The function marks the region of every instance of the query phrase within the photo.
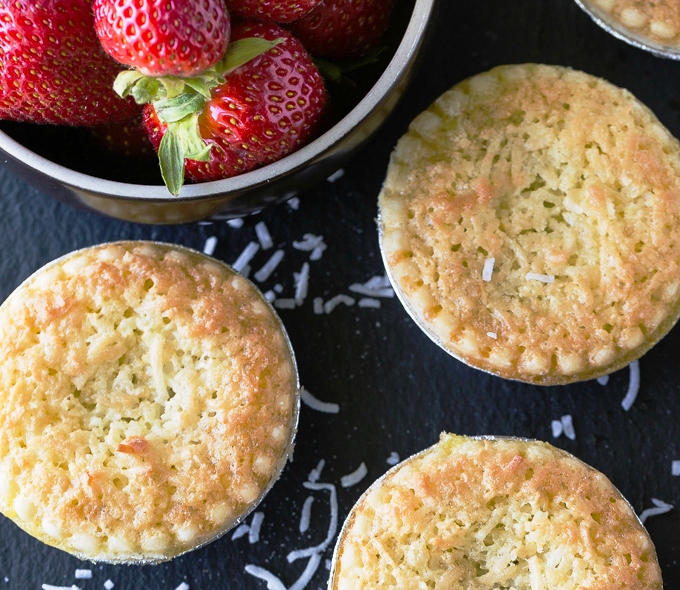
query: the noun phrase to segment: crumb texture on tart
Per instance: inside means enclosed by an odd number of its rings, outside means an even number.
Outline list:
[[[489,590],[505,588],[516,590],[662,590],[660,571],[652,542],[625,499],[604,475],[564,452],[544,443],[508,439],[484,440],[443,434],[439,443],[399,465],[367,490],[350,514],[336,550],[332,590],[362,590],[383,588],[450,590]]]
[[[583,0],[586,5],[607,15],[626,29],[633,33],[657,42],[663,46],[674,48],[680,48],[680,4],[674,0]]]
[[[628,92],[591,75],[561,67],[527,64],[499,67],[457,84],[414,120],[394,150],[379,200],[382,249],[392,280],[422,324],[449,351],[470,364],[506,377],[548,384],[591,378],[619,368],[640,356],[666,333],[677,319],[680,290],[680,146],[654,115]]]
[[[181,553],[227,529],[263,493],[285,459],[296,414],[297,379],[292,354],[279,322],[254,286],[223,265],[201,254],[167,245],[138,242],[121,242],[79,251],[45,267],[17,289],[0,308],[0,508],[4,514],[42,541],[83,557],[116,561],[160,560]]]

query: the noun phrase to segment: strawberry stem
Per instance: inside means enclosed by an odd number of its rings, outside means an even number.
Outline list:
[[[211,90],[225,81],[225,77],[232,71],[269,50],[285,40],[281,38],[270,41],[262,38],[252,37],[231,42],[222,60],[212,68],[196,76],[185,78],[174,76],[149,77],[136,70],[126,70],[120,73],[114,83],[114,89],[122,98],[131,95],[138,104],[152,104],[160,121],[166,124],[167,128],[160,143],[158,153],[161,175],[170,193],[177,197],[184,182],[184,159],[209,161],[211,146],[200,136],[198,118],[206,103],[211,97]]]

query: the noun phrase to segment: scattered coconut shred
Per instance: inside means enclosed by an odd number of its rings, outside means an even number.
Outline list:
[[[671,511],[674,507],[673,505],[669,504],[655,498],[651,498],[654,507],[643,510],[639,517],[641,523],[644,524],[648,517],[660,515]]]
[[[674,476],[680,476],[680,460],[673,460],[671,464],[671,474]]]
[[[549,284],[555,282],[555,276],[551,275],[528,272],[525,276],[525,280],[534,280],[545,283]]]
[[[250,242],[231,266],[237,272],[245,276],[249,274],[246,269],[253,258],[260,248],[259,244],[254,242]]]
[[[312,394],[302,386],[301,391],[301,401],[306,405],[312,409],[323,413],[336,414],[340,412],[339,404],[335,403],[323,402],[312,395]]]
[[[92,570],[90,569],[76,569],[74,575],[75,579],[90,579],[93,577]]]
[[[495,258],[491,257],[486,259],[484,265],[482,273],[482,280],[486,282],[490,282],[492,278],[493,271],[495,262]]]
[[[255,229],[256,235],[258,239],[263,250],[270,249],[273,245],[273,241],[265,222],[261,221],[255,225]]]
[[[69,586],[56,586],[48,584],[42,584],[41,586],[42,590],[81,590],[81,588],[75,585]]]
[[[554,438],[559,438],[563,433],[569,440],[575,440],[576,436],[573,424],[572,415],[568,414],[561,417],[560,420],[553,420],[551,423],[552,434]]]
[[[365,463],[363,461],[357,469],[353,472],[344,476],[342,476],[340,481],[343,488],[347,488],[355,485],[359,483],[367,475],[368,471]]]
[[[629,384],[627,392],[621,403],[621,405],[625,411],[629,411],[638,396],[640,385],[640,374],[639,361],[635,360],[629,366]]]

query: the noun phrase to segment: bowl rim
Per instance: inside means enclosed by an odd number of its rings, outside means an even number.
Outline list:
[[[287,176],[303,168],[308,162],[317,160],[334,145],[350,134],[352,130],[370,115],[407,71],[424,38],[424,34],[435,4],[436,0],[415,0],[413,11],[403,36],[390,62],[370,90],[352,110],[326,132],[305,146],[280,160],[246,173],[226,179],[184,185],[179,197],[173,197],[163,184],[152,185],[127,183],[104,179],[70,169],[35,153],[0,130],[0,150],[32,169],[56,181],[73,188],[120,200],[164,202],[177,203],[239,193],[252,188],[268,184]]]

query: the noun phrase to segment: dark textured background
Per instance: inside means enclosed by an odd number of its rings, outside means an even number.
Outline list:
[[[439,15],[419,73],[393,116],[370,143],[346,167],[344,176],[300,195],[301,205],[297,212],[284,203],[248,220],[240,230],[221,222],[170,227],[134,225],[71,209],[36,192],[0,167],[0,297],[5,298],[18,283],[45,262],[74,249],[116,239],[159,239],[202,249],[208,236],[219,237],[215,257],[232,263],[249,241],[255,240],[254,224],[264,220],[276,242],[287,254],[275,275],[261,287],[265,290],[280,282],[286,298],[294,296],[293,275],[309,256],[291,247],[306,233],[323,235],[328,247],[321,260],[311,263],[310,293],[302,308],[280,311],[297,354],[302,384],[320,399],[340,404],[338,415],[321,414],[303,406],[294,460],[259,509],[265,515],[259,542],[251,545],[246,537],[231,541],[230,535],[198,551],[159,566],[130,567],[86,564],[34,540],[0,516],[0,590],[39,590],[43,583],[100,590],[108,578],[124,590],[173,590],[184,580],[192,590],[265,588],[267,584],[244,573],[246,563],[267,568],[290,588],[306,567],[308,559],[289,564],[285,558],[289,551],[319,544],[327,533],[330,514],[327,492],[310,492],[302,486],[322,458],[326,462],[319,481],[337,485],[341,520],[364,489],[387,469],[386,459],[395,451],[403,458],[435,442],[442,429],[465,434],[498,434],[540,438],[563,448],[604,472],[631,502],[637,512],[652,506],[652,497],[678,506],[678,510],[648,519],[647,525],[658,551],[667,590],[680,587],[680,477],[671,476],[671,461],[680,458],[680,364],[678,360],[680,329],[676,328],[642,360],[640,397],[628,413],[619,406],[628,386],[628,369],[614,373],[605,387],[594,381],[569,386],[544,388],[505,381],[466,367],[435,347],[415,326],[396,299],[384,299],[380,310],[340,306],[328,315],[314,315],[311,299],[347,293],[349,285],[383,273],[377,242],[376,199],[392,147],[411,119],[445,90],[462,79],[500,64],[532,61],[571,66],[602,77],[627,88],[653,109],[675,136],[680,136],[680,63],[661,60],[617,41],[593,24],[571,0],[488,0],[484,2],[440,1]],[[552,439],[550,421],[568,413],[573,415],[577,440]],[[368,477],[346,490],[339,485],[341,476],[353,471],[363,462],[368,466]],[[311,529],[302,535],[298,528],[302,505],[310,493],[314,498]],[[325,588],[328,573],[324,561],[332,555],[329,547],[308,589]],[[92,568],[92,580],[74,580],[75,568]],[[252,268],[262,265],[272,251],[258,253]]]

